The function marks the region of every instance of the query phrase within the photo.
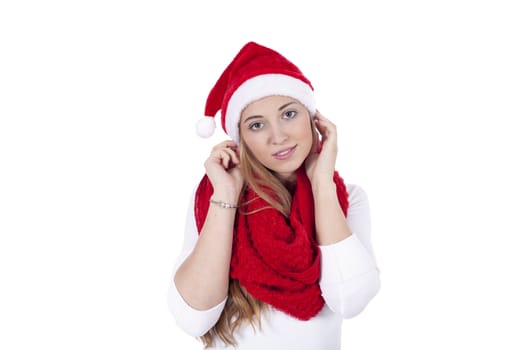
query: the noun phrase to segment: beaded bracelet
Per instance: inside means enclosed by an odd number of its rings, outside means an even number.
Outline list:
[[[210,202],[219,206],[222,208],[231,209],[235,209],[239,207],[236,205],[231,204],[221,201],[217,201],[210,198]]]

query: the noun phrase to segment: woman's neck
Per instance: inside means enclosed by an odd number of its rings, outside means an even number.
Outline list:
[[[280,178],[281,183],[283,184],[288,191],[292,194],[295,192],[296,184],[296,177],[294,173],[293,176],[285,178]]]

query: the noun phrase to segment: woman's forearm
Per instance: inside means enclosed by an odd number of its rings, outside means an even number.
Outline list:
[[[327,245],[336,243],[348,237],[352,234],[338,200],[336,186],[331,179],[323,181],[315,182],[312,187],[314,199],[317,240],[319,245]]]
[[[209,208],[208,213],[197,242],[192,252],[177,270],[174,279],[175,284],[183,299],[192,307],[198,310],[206,310],[218,304],[226,298],[228,292],[230,261],[231,257],[233,229],[236,210],[224,208],[211,204]]]

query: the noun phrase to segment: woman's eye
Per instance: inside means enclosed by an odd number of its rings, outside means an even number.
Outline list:
[[[296,116],[297,112],[293,110],[289,110],[291,111],[287,111],[283,114],[285,118],[290,119]]]
[[[250,124],[248,128],[251,130],[258,130],[262,128],[263,124],[260,122],[255,122],[251,124]]]

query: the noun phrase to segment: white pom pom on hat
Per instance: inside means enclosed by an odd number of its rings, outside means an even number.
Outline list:
[[[196,124],[196,131],[197,135],[203,138],[207,138],[213,135],[214,131],[216,127],[215,119],[212,117],[201,117]]]
[[[210,137],[213,133],[216,126],[214,118],[218,111],[221,110],[221,124],[223,129],[237,144],[240,140],[238,126],[242,110],[250,103],[264,97],[276,95],[292,97],[302,103],[313,116],[316,110],[313,88],[310,82],[294,64],[277,52],[254,42],[249,42],[243,47],[224,71],[208,95],[205,108],[205,116],[198,121],[196,127],[197,134],[202,137]]]

